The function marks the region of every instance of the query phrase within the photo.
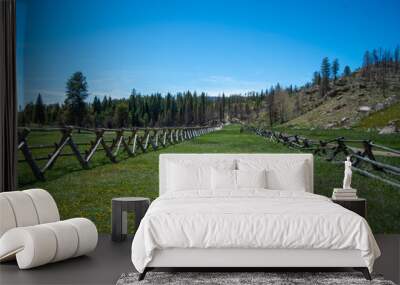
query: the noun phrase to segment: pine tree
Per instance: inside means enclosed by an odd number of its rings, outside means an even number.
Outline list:
[[[329,80],[330,76],[330,63],[328,57],[324,57],[326,58],[323,58],[321,66],[321,74],[322,78],[328,78]]]
[[[222,118],[221,121],[223,122],[225,119],[225,95],[223,92],[222,96],[222,100],[221,104],[222,102],[221,106],[222,104],[221,108],[222,114],[221,113]]]
[[[192,124],[193,120],[193,98],[190,91],[186,91],[188,92],[184,95],[184,102],[185,100],[184,109],[184,124],[188,126]]]
[[[302,112],[301,99],[300,94],[296,94],[295,97],[294,111],[295,115],[300,115]]]
[[[279,120],[280,124],[284,123],[287,119],[287,109],[288,93],[281,89],[275,89],[275,101],[276,111],[275,109],[276,115],[276,120]]]
[[[269,119],[270,127],[272,128],[276,120],[276,116],[275,101],[275,91],[273,87],[270,88],[269,95],[265,98],[267,98],[267,104]]]
[[[87,84],[86,77],[80,72],[75,72],[69,79],[67,82],[66,91],[66,95],[65,104],[67,108],[68,112],[68,122],[82,127],[84,119],[86,115],[86,106],[85,101],[88,96]]]
[[[320,72],[316,71],[313,74],[312,84],[315,86],[318,85],[320,85],[321,81],[321,77]]]
[[[56,104],[52,104],[47,106],[46,109],[46,122],[49,124],[55,124],[59,122],[59,119],[61,116],[62,115],[60,111],[61,111],[60,106],[57,102]]]
[[[371,58],[372,56],[372,63],[370,59],[370,65],[371,63],[375,65],[375,66],[379,64],[379,57],[378,52],[375,48],[372,52]]]
[[[42,125],[45,123],[46,117],[46,108],[43,102],[41,94],[39,93],[37,97],[36,102],[34,108],[34,122],[40,125]]]
[[[395,69],[396,73],[399,69],[400,61],[400,49],[399,45],[397,45],[394,52],[394,57]]]
[[[102,110],[102,105],[100,99],[96,96],[95,95],[93,102],[93,112],[96,114],[100,114]]]
[[[182,93],[178,93],[177,96],[177,119],[176,121],[178,126],[181,125],[183,125],[185,122],[185,109],[183,97]]]
[[[321,66],[321,84],[320,93],[321,97],[325,96],[325,95],[329,89],[330,70],[330,65],[328,57],[324,57],[326,58],[323,58]]]
[[[349,66],[347,64],[344,69],[343,74],[344,77],[348,77],[351,76],[351,70]]]
[[[143,107],[143,111],[142,120],[145,127],[148,127],[151,120],[151,118],[148,104],[147,99],[145,102],[144,100]]]
[[[178,111],[176,99],[174,96],[171,104],[171,121],[169,125],[167,126],[176,126],[177,124],[177,117]]]
[[[332,70],[333,80],[336,81],[338,72],[339,72],[339,68],[340,68],[338,59],[334,59],[332,63]]]
[[[362,75],[365,77],[370,78],[371,74],[371,67],[374,63],[374,60],[378,58],[376,57],[375,59],[376,54],[376,50],[373,51],[373,54],[372,54],[367,50],[364,54],[363,58],[362,71]]]
[[[27,104],[24,109],[24,120],[26,125],[30,125],[34,120],[34,111],[35,107],[33,103],[31,102]]]
[[[102,102],[102,107],[101,107],[103,111],[107,110],[108,106],[108,101],[107,96],[104,96]]]
[[[206,94],[203,92],[202,91],[200,98],[201,96],[200,103],[200,121],[203,126],[206,122]]]
[[[116,126],[120,128],[125,127],[127,127],[129,117],[129,113],[128,106],[127,102],[123,101],[119,103],[118,103],[116,107],[116,112],[115,116],[116,116],[115,120],[116,122]]]
[[[364,53],[363,60],[363,68],[369,68],[369,67],[371,64],[371,55],[369,51],[368,50]]]
[[[294,86],[290,85],[289,86],[287,89],[288,94],[291,95],[293,92],[293,87]]]
[[[217,100],[218,108],[218,119],[220,122],[224,121],[224,118],[225,114],[224,116],[225,104],[225,95],[223,94],[222,96],[218,96],[218,102]]]
[[[168,92],[165,98],[165,108],[164,113],[165,113],[164,117],[164,122],[166,126],[170,126],[173,124],[172,117],[172,110],[171,112],[172,106],[172,101],[173,99],[171,94],[169,93]]]

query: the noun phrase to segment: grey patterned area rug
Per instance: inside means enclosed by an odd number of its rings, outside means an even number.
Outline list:
[[[195,284],[231,285],[248,284],[286,285],[299,284],[307,284],[348,285],[352,284],[385,285],[396,285],[392,281],[384,280],[382,276],[377,275],[373,275],[373,281],[366,280],[361,273],[355,272],[320,272],[316,273],[308,272],[281,272],[277,273],[273,272],[148,272],[144,280],[138,282],[138,273],[134,273],[122,274],[116,285],[138,285],[155,284],[159,285],[170,284],[174,285]]]

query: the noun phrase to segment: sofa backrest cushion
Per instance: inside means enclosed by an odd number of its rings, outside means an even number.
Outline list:
[[[304,191],[313,193],[313,158],[312,154],[161,154],[159,160],[159,194],[161,195],[169,191],[174,191],[171,187],[173,180],[179,179],[179,174],[170,172],[175,170],[169,166],[173,163],[182,165],[188,168],[197,166],[227,169],[252,170],[267,170],[267,178],[268,188],[279,190]],[[210,175],[205,179],[212,179]],[[212,184],[207,182],[207,186]]]
[[[52,196],[46,191],[42,189],[30,189],[30,190],[6,192],[0,193],[0,237],[7,231],[12,228],[17,227],[31,226],[46,223],[59,221],[60,218],[57,206]]]

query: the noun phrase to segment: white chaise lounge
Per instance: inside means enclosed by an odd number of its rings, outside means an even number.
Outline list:
[[[27,269],[62,260],[83,255],[90,252],[95,249],[98,239],[98,235],[96,227],[91,221],[85,218],[75,218],[61,221],[56,203],[52,197],[47,191],[40,189],[29,189],[31,190],[7,192],[0,193],[0,262],[16,259],[20,269]]]

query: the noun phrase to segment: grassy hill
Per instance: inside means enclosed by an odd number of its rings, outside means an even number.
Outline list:
[[[317,85],[305,86],[296,92],[276,98],[277,110],[284,108],[283,124],[280,118],[276,124],[285,127],[312,128],[324,128],[328,129],[337,128],[347,128],[356,126],[370,128],[382,128],[391,120],[400,119],[400,113],[396,107],[390,107],[400,102],[400,72],[388,72],[384,78],[384,87],[376,78],[367,78],[363,75],[363,71],[360,70],[347,77],[342,77],[335,81],[330,81],[330,89],[325,96],[321,97],[320,92],[320,87]],[[252,121],[261,124],[269,125],[267,103],[264,103],[264,110],[257,117],[253,116]],[[382,118],[375,113],[386,114]]]
[[[89,170],[82,170],[75,158],[67,157],[62,157],[48,174],[48,180],[44,182],[27,182],[21,188],[41,187],[51,192],[58,204],[62,219],[80,216],[87,217],[95,222],[100,232],[110,232],[111,212],[111,198],[122,196],[144,196],[153,199],[158,196],[158,157],[160,153],[278,153],[297,152],[275,143],[266,142],[263,138],[247,132],[240,133],[238,124],[226,127],[222,130],[155,152],[151,152],[132,158],[119,157],[120,162],[115,164],[109,162],[102,154],[98,154],[95,165]],[[359,196],[368,198],[368,220],[374,232],[379,233],[400,233],[400,191],[377,181],[363,177],[355,173],[353,177],[353,186],[359,190]],[[319,157],[315,157],[315,193],[330,196],[333,188],[342,185],[343,169],[337,165],[330,163]],[[25,166],[20,163],[20,180],[29,173]],[[36,141],[40,142],[43,138],[37,136]]]
[[[360,121],[370,116],[376,112],[389,107],[400,99],[400,78],[397,76],[393,76],[388,79],[388,87],[385,93],[377,86],[376,82],[365,80],[359,73],[355,73],[353,77],[341,80],[332,85],[331,90],[325,98],[318,98],[317,89],[314,89],[314,92],[308,91],[310,96],[308,103],[304,104],[304,108],[310,110],[302,115],[286,123],[285,126],[316,127],[330,128],[335,127],[347,127],[359,125]],[[382,127],[382,125],[374,125],[375,120],[370,120],[369,128]],[[400,113],[396,114],[393,119],[400,119]]]
[[[395,104],[394,104],[385,109],[376,112],[360,120],[358,124],[359,127],[364,128],[382,128],[387,125],[392,121],[395,121],[398,128],[400,128],[400,102]]]

